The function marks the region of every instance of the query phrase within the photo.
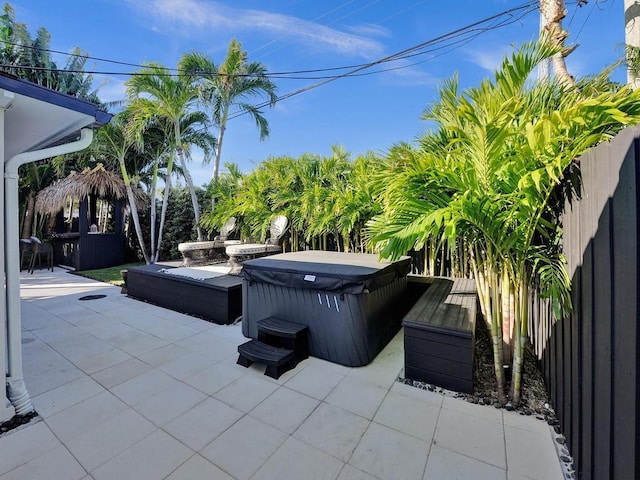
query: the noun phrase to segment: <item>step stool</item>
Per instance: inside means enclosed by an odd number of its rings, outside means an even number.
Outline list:
[[[298,362],[308,358],[308,326],[286,321],[275,317],[269,317],[257,322],[258,334],[258,339],[264,343],[281,348],[289,349],[294,351],[296,360]]]
[[[276,379],[287,371],[294,368],[299,361],[308,358],[307,327],[303,325],[297,324],[272,317],[257,322],[258,332],[258,338],[238,346],[239,355],[237,364],[247,367],[254,363],[266,364],[265,375]]]
[[[255,339],[238,346],[239,357],[236,363],[247,368],[254,363],[259,363],[266,364],[265,375],[278,379],[282,374],[296,366],[295,355],[293,350],[286,349],[275,347]]]

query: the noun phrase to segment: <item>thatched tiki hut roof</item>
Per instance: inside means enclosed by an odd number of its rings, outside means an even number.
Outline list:
[[[98,164],[94,169],[87,168],[81,173],[73,172],[64,179],[60,180],[39,192],[36,198],[35,210],[42,214],[55,214],[64,208],[70,198],[83,200],[92,195],[102,198],[121,200],[127,196],[124,182],[118,175],[105,169],[102,164]]]

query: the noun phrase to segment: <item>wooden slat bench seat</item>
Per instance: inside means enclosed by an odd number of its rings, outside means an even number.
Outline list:
[[[476,317],[477,311],[477,294],[474,280],[469,279],[436,277],[403,319],[405,348],[405,378],[422,381],[453,390],[469,393],[473,393],[473,373]]]

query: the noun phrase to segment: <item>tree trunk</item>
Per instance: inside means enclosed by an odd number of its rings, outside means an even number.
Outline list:
[[[549,35],[550,41],[562,49],[559,53],[555,54],[552,58],[553,71],[558,82],[565,87],[575,87],[575,80],[569,73],[566,67],[565,57],[571,53],[574,48],[565,48],[564,43],[569,34],[562,28],[562,19],[564,19],[567,13],[564,0],[541,0],[540,5],[541,12],[546,22],[545,28]]]
[[[186,162],[184,158],[184,153],[181,147],[177,149],[177,150],[180,163],[183,171],[183,175],[187,184],[190,194],[193,208],[194,212],[194,224],[196,228],[198,241],[203,241],[202,229],[199,223],[200,221],[200,213],[198,200],[193,183],[192,178],[187,168]]]
[[[637,49],[640,49],[640,1],[636,0],[624,0],[625,39],[625,44],[629,47],[636,48],[635,56],[637,61],[633,62],[629,61],[629,54],[627,54],[627,82],[634,90],[640,87],[640,63],[637,58],[639,53]]]
[[[512,372],[512,381],[511,390],[512,402],[514,409],[519,406],[521,399],[522,368],[524,360],[524,349],[527,336],[528,310],[528,289],[525,281],[521,280],[516,296],[516,309],[515,336],[514,341],[515,345]]]
[[[490,309],[491,319],[491,332],[493,349],[494,365],[494,369],[496,377],[498,402],[502,405],[506,404],[505,387],[505,382],[502,341],[502,318],[500,294],[500,282],[498,272],[489,271],[491,295],[491,305]],[[489,266],[493,270],[493,266]]]
[[[169,200],[169,194],[171,186],[171,178],[174,156],[173,158],[174,153],[172,152],[170,156],[167,168],[163,198],[161,210],[160,223],[158,231],[157,244],[157,249],[153,256],[153,261],[154,263],[158,261],[161,244],[163,235],[163,231],[166,218],[166,214]]]
[[[226,105],[224,108],[223,114],[221,118],[219,135],[217,141],[215,158],[214,162],[214,166],[212,178],[213,180],[217,180],[219,176],[219,169],[221,157],[221,152],[224,136],[226,129],[226,125],[228,113],[228,108]]]
[[[32,228],[34,220],[35,198],[35,193],[30,190],[27,195],[25,202],[24,220],[23,221],[21,236],[20,238],[29,238],[32,234]]]
[[[156,234],[157,212],[155,197],[156,192],[157,182],[158,168],[159,158],[156,158],[154,163],[152,180],[151,187],[150,219],[151,226],[150,230],[151,240],[151,254],[155,260],[156,250]]]
[[[501,293],[502,307],[502,319],[503,325],[502,329],[503,349],[503,364],[506,365],[512,363],[512,358],[514,346],[513,341],[515,318],[514,296],[506,269],[503,269],[501,284],[502,289]]]
[[[151,263],[151,260],[147,252],[142,231],[141,229],[137,207],[135,202],[135,198],[130,184],[126,181],[125,185],[130,208],[132,217],[134,224],[136,235],[146,263],[147,264]]]

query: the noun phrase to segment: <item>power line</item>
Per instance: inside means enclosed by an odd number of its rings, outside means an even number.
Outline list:
[[[518,21],[534,10],[538,3],[536,0],[512,8],[434,38],[374,61],[359,65],[307,70],[302,70],[294,72],[279,72],[263,75],[272,78],[279,78],[296,79],[290,75],[305,72],[320,72],[350,69],[342,74],[321,78],[319,82],[304,87],[280,96],[275,100],[279,102],[343,78],[367,75],[405,68],[428,61],[429,59],[408,65],[365,73],[360,73],[377,65],[407,59],[442,49],[455,49],[455,45],[467,43],[483,33]],[[75,73],[136,76],[145,75],[157,75],[147,72],[135,72],[131,73],[96,71],[80,71],[24,66],[0,65],[0,68],[17,68]],[[246,114],[247,111],[239,111],[229,116],[230,120]],[[258,109],[270,105],[272,102],[267,101],[254,106]],[[471,37],[459,39],[454,42],[451,40],[467,35],[475,31]],[[172,75],[172,69],[165,68],[167,75]],[[113,61],[113,63],[127,63]],[[489,26],[482,27],[485,23]],[[507,16],[506,20],[501,18]],[[207,72],[200,72],[201,75]],[[444,42],[453,42],[448,44]]]
[[[482,24],[497,20],[512,13],[525,10],[523,14],[515,19],[511,18],[497,25],[493,25],[481,30],[486,31],[504,26],[517,21],[530,12],[526,10],[531,8],[537,1],[533,1],[505,11],[438,37],[382,59],[372,62],[334,67],[277,72],[269,72],[260,75],[264,77],[283,79],[337,79],[349,75],[356,71],[382,63],[390,62],[425,54],[433,50],[424,50],[427,46],[432,46],[474,31]],[[40,67],[25,65],[18,65],[0,64],[0,68],[13,69],[27,69],[43,71],[123,76],[146,76],[159,75],[148,71],[136,72],[126,72],[99,70],[88,70],[54,69],[47,67]],[[149,65],[143,65],[84,55],[77,55],[93,60],[148,69]],[[311,73],[321,73],[342,70],[350,70],[343,74],[327,77],[291,77],[297,75]],[[178,70],[174,68],[162,67],[167,71],[166,75],[193,76],[193,74],[182,73],[172,73]],[[37,47],[17,44],[0,40],[0,43],[31,49],[36,49]],[[197,72],[202,75],[225,75],[214,72]],[[236,74],[230,76],[249,77],[254,75],[242,74]],[[65,53],[55,50],[43,50],[52,53]]]
[[[432,44],[439,42],[448,37],[457,35],[462,32],[499,18],[505,15],[524,10],[534,11],[531,7],[538,4],[538,1],[533,1],[507,10],[453,31],[391,55],[382,58],[351,70],[350,71],[307,86],[292,92],[280,96],[275,100],[278,102],[306,92],[345,77],[352,76],[361,71],[383,63],[387,62],[400,58],[408,54],[424,48]],[[232,119],[248,114],[244,111],[240,111],[231,115],[227,118]],[[271,102],[267,101],[255,106],[255,108],[262,108],[271,104]]]

